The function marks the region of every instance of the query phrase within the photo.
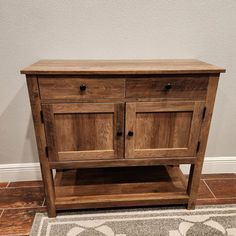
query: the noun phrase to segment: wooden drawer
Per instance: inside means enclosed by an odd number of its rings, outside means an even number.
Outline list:
[[[143,98],[147,97],[152,98],[175,98],[198,99],[205,99],[207,90],[208,81],[208,77],[204,76],[163,76],[159,77],[145,78],[140,78],[130,79],[126,81],[126,98]]]
[[[94,79],[77,77],[47,77],[45,76],[43,77],[39,76],[38,80],[40,91],[40,95],[42,99],[77,99],[100,98],[123,98],[125,91],[125,83],[124,79],[114,79],[110,78],[104,79]]]

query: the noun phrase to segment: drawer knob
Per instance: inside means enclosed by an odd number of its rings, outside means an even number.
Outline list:
[[[172,87],[171,83],[169,83],[165,85],[165,89],[168,90],[170,90]]]
[[[132,137],[134,134],[134,132],[132,131],[128,131],[128,136]]]
[[[85,91],[87,87],[85,84],[81,84],[83,85],[80,85],[80,91]]]
[[[117,136],[122,136],[122,131],[117,131]]]

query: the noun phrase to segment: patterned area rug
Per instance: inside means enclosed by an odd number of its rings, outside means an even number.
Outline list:
[[[35,218],[31,232],[31,236],[81,236],[160,236],[186,236],[220,236],[224,235],[231,236],[236,236],[236,205],[223,205],[221,206],[215,206],[199,207],[195,210],[189,210],[177,208],[170,208],[134,209],[126,211],[122,210],[76,212],[65,215],[66,214],[60,214],[55,218],[48,218],[46,214],[38,213]]]

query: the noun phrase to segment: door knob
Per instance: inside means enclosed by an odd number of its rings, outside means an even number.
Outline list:
[[[80,85],[80,91],[85,91],[87,87],[85,84],[81,84],[83,85]]]
[[[169,83],[165,85],[165,89],[168,90],[170,90],[172,87],[171,83]]]
[[[130,136],[130,137],[134,135],[134,132],[132,131],[128,131],[128,136]]]

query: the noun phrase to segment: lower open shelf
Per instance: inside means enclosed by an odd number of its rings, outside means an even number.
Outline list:
[[[55,191],[56,197],[55,202],[57,210],[64,209],[73,209],[96,208],[114,207],[135,206],[160,205],[165,204],[184,204],[188,202],[188,196],[186,192],[186,180],[178,166],[146,166],[144,167],[130,167],[108,168],[76,169],[78,170],[63,170],[56,173],[55,180]]]

